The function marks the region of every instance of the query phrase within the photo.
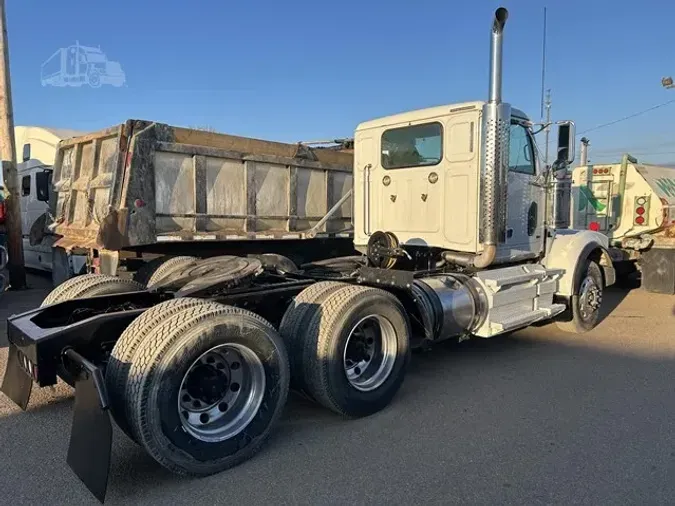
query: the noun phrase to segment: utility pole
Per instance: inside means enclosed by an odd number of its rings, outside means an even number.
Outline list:
[[[551,96],[551,91],[549,88],[546,92],[545,108],[546,112],[545,124],[547,125],[545,131],[545,163],[548,167],[549,163],[549,144],[550,122]]]
[[[8,194],[6,201],[6,216],[7,242],[9,258],[8,266],[11,288],[16,289],[26,288],[20,206],[18,187],[18,177],[16,165],[16,153],[9,62],[9,50],[6,21],[5,0],[0,0],[0,51],[2,55],[0,62],[0,156],[5,188]]]

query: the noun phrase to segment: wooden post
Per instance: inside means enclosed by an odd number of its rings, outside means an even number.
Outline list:
[[[5,0],[0,0],[0,52],[2,56],[0,60],[0,154],[5,188],[8,194],[6,201],[6,218],[7,240],[9,259],[8,267],[11,287],[15,289],[26,288],[20,206],[20,195],[18,189],[18,181],[12,101],[9,62],[9,51],[6,22]]]

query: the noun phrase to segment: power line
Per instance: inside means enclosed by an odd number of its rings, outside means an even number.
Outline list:
[[[597,152],[593,153],[595,157],[601,156],[606,157],[614,155],[621,155],[627,152],[632,155],[656,155],[671,154],[675,154],[675,151],[646,151],[624,150],[616,150],[618,151],[610,152],[605,151],[601,152]]]
[[[595,154],[610,153],[625,152],[638,151],[651,150],[659,148],[670,147],[675,147],[675,140],[662,142],[654,143],[645,143],[637,145],[628,146],[622,147],[610,147],[602,149],[597,149],[593,150]]]
[[[610,122],[598,125],[589,129],[588,129],[576,134],[579,136],[587,133],[593,131],[610,126],[614,125],[621,122],[631,119],[646,113],[652,111],[670,104],[675,103],[675,99],[670,100],[648,108],[621,118]]]

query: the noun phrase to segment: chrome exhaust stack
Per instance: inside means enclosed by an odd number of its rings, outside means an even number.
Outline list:
[[[474,266],[480,268],[488,267],[494,260],[498,243],[505,241],[506,217],[507,182],[509,151],[509,141],[511,110],[510,105],[502,102],[502,71],[503,33],[508,14],[507,9],[499,8],[495,13],[495,17],[492,24],[491,39],[489,101],[483,106],[482,117],[483,125],[481,179],[481,220],[480,239],[484,246],[483,252],[474,259]]]
[[[503,33],[508,14],[506,8],[498,8],[495,13],[491,31],[490,73],[489,86],[489,99],[482,109],[481,179],[480,198],[481,205],[479,239],[485,249],[478,255],[447,251],[441,254],[446,261],[462,265],[471,266],[482,269],[492,264],[496,256],[498,243],[505,241],[507,193],[511,106],[502,102],[502,71]]]

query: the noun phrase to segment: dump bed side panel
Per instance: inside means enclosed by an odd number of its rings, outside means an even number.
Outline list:
[[[62,144],[60,170],[55,176],[59,205],[64,218],[56,231],[62,235],[61,245],[104,248],[114,250],[166,241],[198,240],[209,241],[277,238],[302,238],[352,188],[352,153],[327,150],[313,150],[295,145],[271,142],[174,127],[157,123],[128,121],[125,125],[76,139],[69,145]],[[350,234],[352,202],[347,199],[337,212],[321,227],[319,235]]]
[[[249,154],[202,146],[159,142],[153,154],[155,232],[159,241],[184,239],[219,240],[250,238],[298,238],[316,224],[352,186],[351,166],[338,166],[290,157]],[[348,200],[328,221],[322,229],[323,233],[340,233],[351,229],[351,204]]]

